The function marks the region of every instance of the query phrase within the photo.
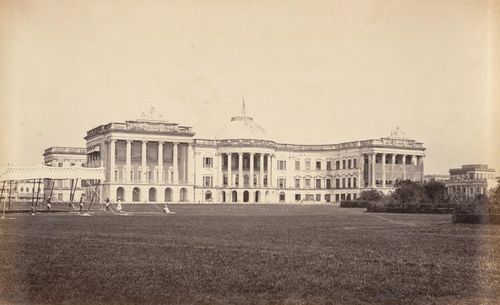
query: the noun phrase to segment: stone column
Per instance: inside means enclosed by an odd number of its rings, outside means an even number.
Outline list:
[[[253,184],[254,178],[253,179],[254,174],[254,153],[250,153],[250,187],[254,187],[254,182]]]
[[[127,140],[126,143],[126,168],[125,181],[129,182],[132,180],[131,177],[132,166],[131,165],[131,146],[132,142],[131,140]]]
[[[392,184],[393,186],[395,181],[394,176],[395,178],[394,170],[395,166],[396,156],[397,155],[393,154],[391,156],[391,176]]]
[[[364,182],[365,184],[364,177],[365,163],[364,165],[365,158],[365,154],[363,154],[359,157],[358,158],[358,165],[357,163],[358,169],[358,182],[359,188],[364,187]],[[334,185],[333,182],[332,182],[332,186]],[[332,163],[332,167],[334,166]],[[333,179],[332,181],[334,180],[334,178],[331,179]]]
[[[219,155],[218,174],[219,172],[218,179],[218,184],[216,184],[220,187],[224,187],[223,184],[223,155],[221,152]]]
[[[402,166],[403,170],[403,180],[407,179],[406,178],[406,155],[403,155],[402,158],[403,168]]]
[[[194,183],[194,176],[195,166],[194,162],[195,162],[194,158],[193,149],[193,145],[192,143],[188,143],[187,154],[187,165],[188,163],[187,170],[187,180],[188,184],[193,185]]]
[[[270,187],[271,187],[271,156],[269,153],[267,156],[267,170],[268,182],[267,186]]]
[[[227,153],[228,163],[227,176],[228,174],[228,188],[231,188],[232,186],[232,153]],[[231,195],[232,197],[232,194]]]
[[[163,146],[164,142],[158,142],[158,183],[163,183]]]
[[[260,155],[259,166],[259,187],[261,187],[261,189],[264,185],[264,154],[261,153]]]
[[[238,181],[238,187],[242,188],[243,186],[243,153],[238,153],[238,161],[239,171],[238,176],[239,174]]]
[[[141,163],[142,172],[141,177],[141,181],[144,182],[146,181],[146,175],[147,169],[146,171],[147,163],[147,141],[142,141]],[[143,197],[145,196],[140,196]]]
[[[270,155],[269,160],[270,158],[269,165],[270,170],[269,173],[269,178],[268,176],[269,181],[269,185],[270,187],[274,187],[275,183],[274,182],[274,170],[273,166],[274,160],[274,155]]]
[[[376,153],[372,153],[371,156],[371,187],[375,188],[376,186],[375,171],[376,157]]]
[[[411,169],[411,173],[412,175],[411,180],[414,181],[415,179],[416,163],[416,157],[415,155],[411,155],[411,165],[412,165]]]
[[[382,155],[382,187],[385,188],[386,186],[386,168],[385,170],[386,162],[386,155],[384,152]]]
[[[178,184],[179,182],[178,160],[178,142],[174,142],[173,145],[173,184]]]
[[[419,165],[420,171],[420,180],[423,181],[424,177],[424,156],[421,156],[420,159],[420,167]]]
[[[116,140],[110,140],[110,144],[109,148],[110,152],[110,173],[109,180],[110,182],[114,182],[115,180],[115,157],[116,151],[115,146]]]

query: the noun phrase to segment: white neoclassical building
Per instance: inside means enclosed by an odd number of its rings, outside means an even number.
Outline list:
[[[149,202],[234,203],[298,203],[309,202],[325,203],[357,198],[361,191],[374,189],[386,192],[390,191],[397,180],[406,179],[421,181],[423,177],[425,149],[422,143],[406,138],[398,131],[385,138],[326,145],[301,145],[277,143],[268,137],[265,131],[252,118],[244,113],[240,116],[233,117],[214,139],[195,139],[192,128],[161,120],[145,119],[102,125],[88,131],[85,138],[87,149],[87,167],[105,166],[106,178],[101,189],[103,198],[109,197],[113,201],[145,203]]]

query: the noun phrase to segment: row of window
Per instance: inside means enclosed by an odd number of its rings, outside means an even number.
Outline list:
[[[333,179],[327,178],[325,180],[325,184],[323,188],[322,181],[324,179],[317,178],[313,180],[310,178],[303,178],[303,188],[309,189],[313,186],[310,184],[314,181],[314,188],[317,189],[323,189],[321,188],[330,189],[357,188],[357,177],[349,177],[347,178],[336,178],[334,186],[332,183]],[[287,187],[286,184],[286,178],[278,178],[278,187],[283,189]],[[299,189],[302,187],[300,178],[294,178],[294,188]]]
[[[335,161],[335,170],[346,169],[353,169],[357,168],[357,159],[346,159],[344,160],[339,160]],[[326,161],[325,163],[321,161],[315,161],[315,170],[332,170],[332,161]],[[213,168],[213,157],[203,157],[203,167],[208,168]],[[285,160],[277,160],[277,170],[286,170],[287,166]],[[306,172],[311,170],[311,161],[305,160],[305,168]],[[301,161],[296,159],[295,164],[295,170],[301,170]],[[245,163],[246,159],[244,159],[243,168],[249,168],[249,164]]]
[[[312,201],[321,202],[321,194],[305,194],[304,198],[303,199],[301,194],[295,194],[295,201],[299,202],[302,201]],[[342,194],[335,194],[335,202],[339,202],[342,200],[354,200],[358,197],[356,193],[348,194],[350,193],[344,193]],[[324,201],[327,202],[331,202],[332,200],[332,195],[330,194],[325,194],[324,197]],[[280,201],[284,202],[285,198],[284,193],[280,193]]]
[[[314,180],[314,189],[336,189],[353,188],[357,188],[357,177],[349,177],[347,178],[336,178],[334,186],[332,183],[332,179],[329,178],[325,179],[325,185],[323,185],[322,179],[318,178]],[[213,176],[203,176],[203,187],[213,187]],[[277,178],[277,184],[278,188],[283,189],[287,189],[286,178]],[[303,184],[303,188],[308,189],[312,189],[311,178],[305,178]],[[300,178],[296,178],[294,181],[294,187],[299,190],[302,187]],[[245,174],[243,184],[247,187],[249,184],[249,176]],[[224,174],[223,179],[223,185],[228,185],[228,176]],[[238,180],[238,175],[235,175],[235,180],[233,185],[238,186],[239,178]],[[253,185],[258,185],[256,175],[254,177]],[[267,186],[267,176],[264,176],[264,186]]]
[[[343,160],[339,160],[335,161],[335,170],[348,169],[353,169],[357,168],[357,159],[347,159]],[[315,161],[315,170],[332,170],[332,161],[329,160],[325,162],[319,161]],[[286,161],[282,161],[278,161],[278,170],[286,170]],[[305,170],[310,172],[311,168],[311,161],[307,160],[305,162]],[[301,164],[300,160],[295,160],[295,170],[301,170]],[[281,165],[280,167],[280,162],[282,162]]]

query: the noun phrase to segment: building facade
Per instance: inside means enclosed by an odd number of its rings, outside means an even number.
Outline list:
[[[243,112],[243,115],[233,117],[214,139],[195,139],[192,127],[182,126],[178,124],[150,118],[102,125],[88,131],[86,137],[87,167],[106,167],[106,180],[101,187],[102,197],[115,201],[143,203],[151,202],[234,203],[296,203],[311,202],[326,203],[355,198],[364,190],[376,189],[388,193],[397,180],[406,179],[418,181],[423,180],[425,149],[421,143],[405,138],[398,130],[385,138],[326,145],[301,145],[277,143],[268,137],[266,133],[252,118]]]
[[[478,195],[488,194],[488,191],[497,185],[495,169],[488,168],[488,165],[482,164],[473,164],[469,165],[463,165],[461,168],[449,169],[450,178],[446,183],[447,192],[451,196],[463,196],[468,198],[472,198]]]
[[[56,167],[62,167],[85,166],[86,164],[87,157],[85,148],[75,147],[49,147],[43,152],[44,161],[44,165]],[[78,200],[86,192],[82,186],[82,181],[73,181],[77,184],[73,186],[71,181],[67,179],[61,180],[44,179],[43,187],[45,191],[43,198],[46,200],[48,196],[51,196],[51,202],[65,202],[70,201],[70,197],[71,187],[75,188],[74,200]]]

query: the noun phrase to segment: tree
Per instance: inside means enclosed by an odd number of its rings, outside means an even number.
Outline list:
[[[374,201],[379,201],[383,196],[382,192],[374,190],[368,190],[370,191],[365,191],[361,192],[359,199],[359,200]]]
[[[429,201],[433,203],[446,202],[448,201],[446,188],[444,183],[442,182],[435,181],[426,182],[423,186],[425,194]]]
[[[422,183],[414,182],[410,180],[403,180],[399,181],[395,184],[396,190],[390,195],[394,200],[399,203],[416,203],[425,202],[429,200],[426,195]]]

